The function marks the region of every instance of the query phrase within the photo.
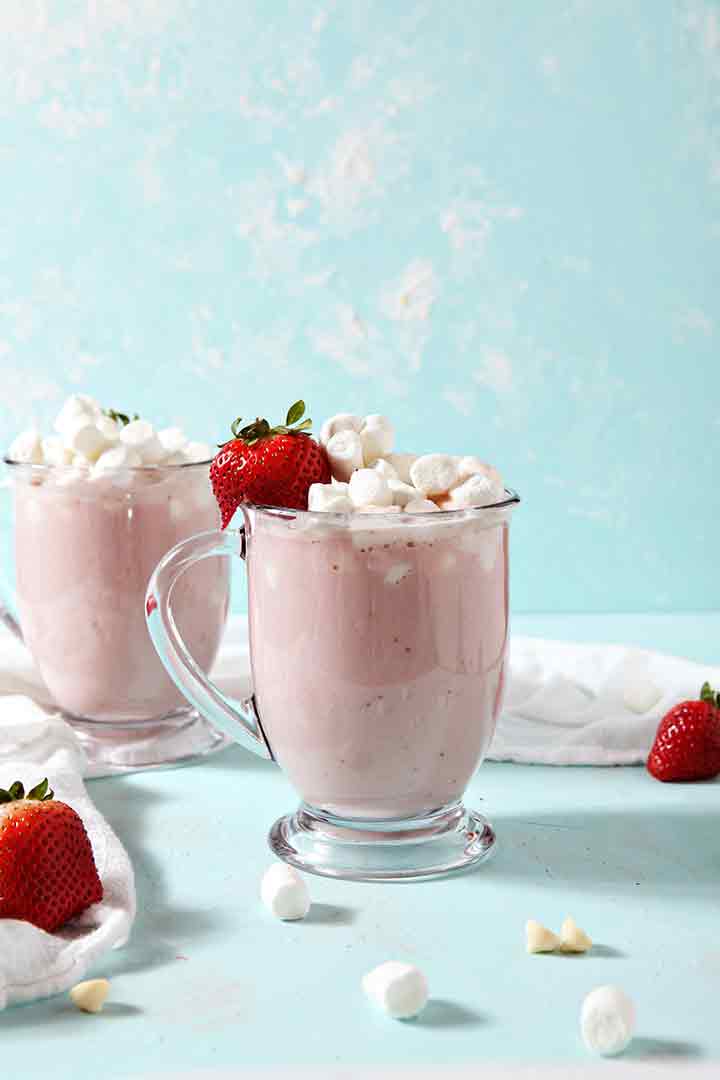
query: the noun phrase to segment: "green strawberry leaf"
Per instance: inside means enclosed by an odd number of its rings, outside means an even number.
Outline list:
[[[0,788],[0,804],[11,802],[14,801],[9,791],[5,789]]]
[[[288,411],[285,422],[288,427],[293,425],[301,419],[305,412],[305,402],[301,399],[292,404]]]
[[[12,800],[18,800],[24,798],[25,793],[24,786],[20,781],[17,781],[12,784],[8,790]]]
[[[30,790],[27,794],[27,799],[41,801],[45,800],[49,785],[46,777],[43,780]]]

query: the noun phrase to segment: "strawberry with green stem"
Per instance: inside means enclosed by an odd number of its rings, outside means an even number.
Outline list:
[[[241,428],[241,418],[236,419],[231,426],[233,439],[221,446],[210,467],[210,481],[221,512],[222,529],[226,528],[241,502],[306,510],[309,487],[315,483],[329,484],[331,477],[330,465],[325,449],[308,434],[313,421],[304,418],[305,403],[300,399],[289,408],[284,424],[271,427],[266,419],[259,418]]]
[[[661,721],[647,763],[647,769],[656,779],[666,782],[676,782],[712,779],[720,774],[720,697],[706,681],[701,688],[699,699],[685,701],[673,707]]]

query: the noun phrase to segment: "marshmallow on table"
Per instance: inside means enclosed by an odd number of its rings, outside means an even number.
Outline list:
[[[42,440],[39,432],[33,428],[20,433],[13,441],[8,450],[8,458],[13,461],[28,464],[42,464],[44,460]]]
[[[389,961],[380,965],[364,976],[362,980],[362,987],[366,995],[394,1019],[408,1019],[419,1014],[426,1005],[428,998],[428,987],[426,979],[422,972],[415,966],[397,961]]]
[[[458,481],[458,471],[456,459],[452,455],[442,454],[430,454],[420,456],[415,460],[410,469],[410,478],[413,485],[421,495],[427,496],[444,494],[457,485]]]
[[[439,510],[438,505],[431,500],[416,495],[415,497],[407,502],[403,508],[405,513],[422,513],[435,512]]]
[[[338,485],[315,483],[310,486],[308,493],[308,510],[315,512],[327,512],[344,513],[353,511],[353,505],[346,492],[348,485]]]
[[[386,507],[392,505],[392,494],[387,479],[372,468],[362,468],[352,473],[349,482],[349,496],[354,506],[359,509],[363,509],[367,507]]]
[[[373,465],[379,458],[383,458],[392,451],[395,435],[394,429],[389,419],[379,414],[366,415],[359,433],[362,447],[363,459],[366,466]]]
[[[324,422],[321,427],[319,438],[320,444],[326,447],[332,436],[341,431],[349,430],[359,433],[363,423],[361,418],[353,414],[345,413],[335,415]]]
[[[363,453],[360,438],[357,432],[350,430],[342,430],[332,435],[326,445],[326,450],[333,476],[341,481],[347,482],[354,471],[363,467]]]
[[[275,863],[265,873],[261,882],[261,898],[264,905],[273,915],[282,920],[289,921],[303,919],[307,914],[311,905],[309,893],[306,883],[294,868],[284,863]]]
[[[549,953],[555,951],[561,944],[559,937],[550,930],[535,920],[527,920],[526,927],[526,949],[529,954]]]
[[[582,1037],[588,1049],[603,1056],[613,1056],[625,1050],[633,1037],[635,1026],[635,1009],[632,1001],[621,988],[609,985],[596,988],[587,995],[582,1005],[580,1022]]]

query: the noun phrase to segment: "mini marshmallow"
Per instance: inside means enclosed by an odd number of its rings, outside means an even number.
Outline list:
[[[436,503],[428,499],[421,497],[415,497],[407,502],[403,508],[405,513],[425,513],[438,511],[439,507]]]
[[[349,486],[347,482],[340,481],[333,477],[331,477],[330,485],[334,490],[336,494],[340,494],[349,495]]]
[[[74,455],[73,451],[64,445],[63,440],[58,436],[50,436],[42,440],[42,454],[45,464],[56,467],[68,465],[72,463]]]
[[[526,949],[529,954],[549,953],[554,951],[561,945],[560,940],[556,934],[535,920],[527,920],[526,927]]]
[[[352,473],[349,482],[349,496],[354,506],[363,509],[370,506],[379,507],[392,505],[392,496],[388,482],[384,476],[370,468],[362,468]]]
[[[357,432],[350,430],[342,430],[332,435],[326,445],[326,449],[332,473],[335,478],[345,482],[349,480],[354,471],[363,467],[363,453],[360,438]]]
[[[324,422],[321,427],[319,438],[320,444],[326,447],[332,436],[339,432],[348,430],[359,433],[361,429],[363,421],[360,417],[347,413],[341,413],[333,416]]]
[[[308,493],[308,510],[316,512],[350,513],[353,509],[353,505],[348,495],[341,490],[339,485],[315,483],[310,486]],[[343,485],[347,491],[348,485]]]
[[[413,486],[405,483],[397,479],[390,478],[388,482],[390,488],[393,504],[401,508],[405,508],[408,503],[417,499],[417,491]]]
[[[455,509],[488,506],[501,501],[504,497],[504,489],[486,474],[474,474],[461,484],[453,488],[448,497],[443,500],[443,509]]]
[[[198,441],[188,441],[182,452],[184,459],[184,463],[191,464],[198,464],[210,461],[214,455],[212,448],[206,443]],[[144,452],[142,457],[146,458]]]
[[[266,908],[279,919],[287,921],[303,919],[307,914],[311,905],[308,888],[304,880],[294,868],[284,863],[275,863],[265,873],[261,882],[261,899]]]
[[[157,464],[165,455],[164,449],[151,424],[146,421],[138,419],[132,421],[123,427],[119,437],[121,442],[138,453],[144,465]]]
[[[44,460],[42,441],[40,434],[36,429],[32,428],[20,433],[11,444],[8,451],[8,458],[12,461],[29,464],[42,464]]]
[[[380,458],[386,457],[392,450],[394,444],[395,434],[394,428],[389,419],[379,414],[366,415],[360,431],[360,437],[365,466],[371,466]]]
[[[560,948],[562,952],[569,953],[584,953],[588,951],[592,948],[592,941],[588,935],[579,927],[573,918],[568,916],[564,921],[561,928],[560,937],[561,941]]]
[[[629,1044],[633,1036],[635,1027],[635,1009],[632,1001],[621,988],[607,985],[596,988],[587,995],[582,1005],[580,1023],[582,1037],[588,1049],[604,1056],[612,1056],[622,1053]]]
[[[663,696],[662,691],[649,677],[630,672],[626,677],[623,689],[623,702],[630,711],[640,714],[647,712],[655,706]]]
[[[108,980],[104,978],[82,981],[71,988],[69,995],[73,1003],[79,1010],[89,1013],[97,1014],[101,1011],[109,993],[110,984]]]
[[[167,456],[171,456],[184,450],[188,443],[187,437],[181,428],[177,427],[168,427],[157,432],[157,437],[161,445]]]
[[[389,961],[378,966],[362,978],[362,988],[365,994],[390,1016],[395,1019],[408,1019],[417,1015],[424,1009],[428,999],[428,984],[424,975],[416,966],[396,961]]]
[[[423,495],[441,495],[457,485],[458,475],[456,460],[450,455],[444,454],[430,454],[417,457],[410,470],[410,479],[415,488]]]
[[[98,401],[87,395],[80,394],[69,396],[64,403],[54,423],[54,430],[63,437],[79,426],[79,422],[92,423],[102,415],[102,411]]]
[[[403,482],[408,484],[411,483],[410,476],[410,469],[418,456],[410,453],[388,453],[384,459],[389,465],[393,467],[399,479]]]
[[[121,444],[102,453],[95,463],[91,471],[91,478],[97,478],[112,470],[121,469],[137,468],[144,465],[140,456],[133,448]]]
[[[108,442],[95,421],[80,417],[75,425],[67,428],[63,437],[67,448],[74,453],[84,458],[90,463],[94,463],[108,447]]]

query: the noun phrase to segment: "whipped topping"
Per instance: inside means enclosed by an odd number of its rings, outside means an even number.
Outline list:
[[[395,429],[388,417],[374,413],[363,418],[351,413],[339,413],[323,422],[319,438],[328,455],[332,477],[331,484],[313,484],[309,489],[308,506],[309,510],[337,513],[388,513],[425,514],[440,510],[455,510],[492,506],[505,498],[503,481],[497,469],[475,456],[460,456],[438,453],[419,455],[394,451]]]
[[[8,458],[15,462],[51,466],[71,466],[76,477],[87,476],[94,478],[107,474],[108,470],[200,463],[213,457],[213,449],[205,443],[190,440],[179,427],[171,427],[156,431],[152,424],[138,417],[130,419],[111,410],[105,410],[92,396],[77,394],[67,398],[53,424],[54,434],[45,437],[34,427],[17,435],[8,451]]]

